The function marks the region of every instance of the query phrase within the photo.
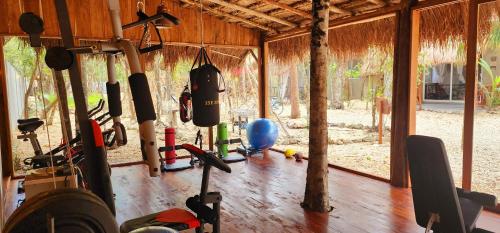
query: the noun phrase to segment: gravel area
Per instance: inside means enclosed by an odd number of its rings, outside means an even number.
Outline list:
[[[355,102],[346,110],[328,110],[329,140],[328,156],[331,163],[385,178],[389,178],[390,166],[390,131],[384,130],[383,144],[378,144],[377,139],[378,133],[365,129],[371,126],[372,121],[371,110],[366,110],[363,102]],[[473,189],[494,194],[500,197],[500,112],[488,112],[484,110],[480,110],[475,113],[474,149],[472,183]],[[456,185],[461,187],[462,173],[462,148],[463,112],[447,108],[443,111],[436,110],[434,105],[432,110],[425,110],[417,111],[417,118],[416,133],[441,138],[445,144]],[[287,128],[293,140],[288,139],[280,126],[280,137],[275,147],[282,149],[290,148],[308,154],[308,128],[298,129],[291,129]],[[286,115],[290,112],[286,106],[284,111],[280,118],[285,126],[291,120]],[[385,118],[384,123],[386,128],[391,126],[390,115]],[[306,121],[306,107],[302,106],[303,121]],[[373,139],[367,142],[351,142],[361,139]],[[338,143],[340,138],[350,143]],[[357,127],[360,123],[364,129],[352,129]]]

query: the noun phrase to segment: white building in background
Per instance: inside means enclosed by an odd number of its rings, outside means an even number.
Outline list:
[[[449,63],[442,63],[433,66],[427,70],[422,85],[423,98],[424,102],[463,102],[465,95],[465,85],[466,81],[465,72],[465,64]],[[500,76],[500,60],[497,55],[500,54],[500,48],[495,51],[490,50],[481,56],[490,66],[495,76]],[[478,82],[481,84],[486,86],[491,85],[491,80],[490,78],[483,68],[478,65]]]

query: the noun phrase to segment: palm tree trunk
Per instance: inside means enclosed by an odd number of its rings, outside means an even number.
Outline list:
[[[298,77],[297,66],[297,62],[292,62],[292,63],[289,68],[290,68],[290,95],[291,109],[291,113],[290,117],[291,119],[295,119],[300,118],[301,115],[300,110],[299,89]]]
[[[306,209],[318,212],[327,212],[331,210],[329,202],[328,185],[328,165],[327,152],[328,146],[327,107],[327,95],[328,51],[328,32],[329,0],[313,0],[312,6],[313,18],[313,24],[311,30],[311,66],[310,87],[310,117],[309,140],[309,157],[304,201],[301,206]]]

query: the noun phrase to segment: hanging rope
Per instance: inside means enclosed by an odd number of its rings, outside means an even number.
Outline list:
[[[48,142],[49,146],[49,154],[52,171],[52,176],[53,186],[55,190],[57,187],[55,176],[55,170],[53,160],[52,147],[50,139],[50,133],[48,127],[48,123],[44,124],[46,132]],[[43,108],[44,117],[47,121],[48,118],[47,116],[46,105],[44,95],[44,91],[43,84],[41,84],[41,88],[40,86],[41,91]],[[38,72],[38,78],[40,78],[40,84],[41,83],[42,72],[40,68],[40,64],[39,59],[37,59],[38,63],[37,62]],[[35,53],[37,57],[39,57],[41,48],[35,48]]]
[[[203,7],[202,0],[200,0],[200,26],[201,30],[200,37],[201,35],[200,41],[201,47],[204,47],[204,34],[203,17]]]

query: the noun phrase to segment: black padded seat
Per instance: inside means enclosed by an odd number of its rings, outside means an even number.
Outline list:
[[[471,192],[455,188],[455,186],[444,143],[438,138],[416,135],[412,135],[407,138],[407,153],[408,157],[414,207],[417,224],[425,228],[430,223],[434,233],[470,233],[489,232],[476,227],[476,222],[484,206],[496,206],[497,201],[495,196],[489,194],[476,192]]]
[[[473,232],[473,231],[476,227],[475,223],[479,217],[483,207],[475,202],[469,199],[463,198],[459,198],[460,206],[461,206],[462,214],[464,221],[465,228],[467,232]]]
[[[31,132],[37,130],[38,128],[44,124],[44,122],[40,120],[36,121],[32,121],[21,124],[18,125],[18,129],[23,132]]]
[[[195,228],[200,226],[200,221],[190,212],[186,210],[177,208],[170,209],[160,212],[129,220],[123,223],[120,227],[120,233],[127,233],[132,232],[141,228],[152,226],[160,226],[170,228],[179,231]]]
[[[26,119],[18,119],[17,122],[19,124],[23,124],[31,122],[40,121],[40,119],[38,118],[28,118]]]

